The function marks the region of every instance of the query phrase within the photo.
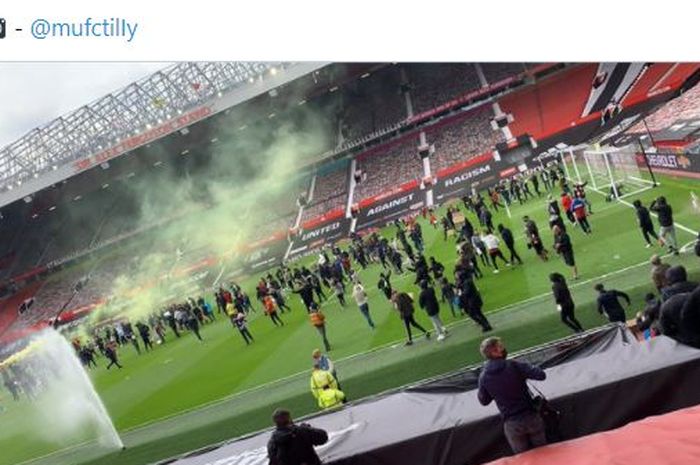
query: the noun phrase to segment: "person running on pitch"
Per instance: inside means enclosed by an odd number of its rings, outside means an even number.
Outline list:
[[[552,284],[552,290],[557,309],[559,311],[562,322],[569,327],[576,333],[583,331],[583,327],[575,317],[575,305],[565,279],[564,276],[559,273],[552,273],[549,277],[550,281]]]
[[[393,291],[392,286],[390,281],[391,273],[391,269],[385,274],[380,271],[379,280],[377,286],[382,292],[388,300],[391,300],[391,296]]]
[[[415,321],[414,314],[415,311],[412,298],[405,292],[399,292],[395,290],[392,295],[392,301],[401,318],[404,323],[407,333],[408,339],[405,345],[409,346],[413,344],[413,339],[412,337],[411,326],[421,331],[425,335],[426,339],[430,339],[430,334],[428,331]]]
[[[571,268],[573,273],[573,279],[578,279],[578,272],[575,260],[573,247],[569,235],[556,225],[553,229],[554,239],[554,247],[558,254],[560,254],[565,264]]]
[[[591,234],[592,232],[590,225],[587,218],[586,206],[584,200],[578,196],[573,199],[571,207],[573,214],[576,221],[581,227],[582,231],[587,234]]]
[[[278,313],[278,306],[274,297],[270,294],[263,297],[263,305],[265,313],[268,315],[275,326],[284,326],[284,322],[282,321]]]
[[[245,341],[246,345],[250,345],[251,342],[254,342],[253,336],[248,329],[245,314],[244,312],[238,312],[234,320],[234,324]]]
[[[528,238],[528,248],[532,248],[540,258],[543,261],[548,261],[548,250],[544,248],[544,246],[541,237],[540,237],[538,228],[535,222],[531,220],[528,216],[524,216],[523,218],[526,237]]]
[[[345,288],[342,282],[333,277],[332,285],[334,289],[335,294],[342,308],[346,306],[345,295]]]
[[[507,266],[511,265],[505,258],[502,252],[499,247],[500,241],[490,230],[484,233],[481,238],[488,252],[488,254],[494,267],[494,273],[499,273],[499,270],[496,258],[500,258]]]
[[[618,300],[621,298],[626,301],[628,307],[632,304],[628,294],[614,289],[608,290],[605,289],[602,283],[596,284],[594,289],[598,292],[597,303],[597,308],[600,314],[606,316],[610,322],[615,322],[626,323],[626,317],[624,309]]]
[[[368,301],[368,297],[362,284],[358,281],[353,287],[353,297],[357,304],[360,311],[366,320],[371,329],[375,329],[375,325],[371,318],[370,313]]]
[[[448,277],[443,277],[440,281],[442,295],[441,296],[443,302],[447,302],[450,308],[453,317],[457,317],[456,305],[455,301],[456,293],[454,285],[446,278]]]
[[[310,322],[313,327],[317,330],[322,339],[326,352],[330,352],[331,348],[330,344],[327,338],[325,322],[325,316],[320,310],[318,305],[313,301],[310,305],[309,314]]]
[[[430,286],[427,281],[423,280],[420,284],[421,290],[418,301],[419,302],[419,306],[425,310],[431,321],[437,334],[437,341],[443,341],[447,334],[447,330],[440,317],[439,313],[440,309],[438,300],[434,288]]]
[[[105,355],[110,362],[107,366],[107,370],[111,368],[111,366],[116,365],[120,369],[124,367],[119,364],[118,360],[117,349],[117,345],[115,341],[111,339],[105,346]]]
[[[511,230],[507,228],[502,224],[498,224],[497,228],[505,244],[509,251],[510,255],[510,263],[515,264],[516,259],[519,264],[523,263],[515,248],[514,242],[514,238]]]
[[[669,253],[673,253],[675,256],[679,254],[676,237],[672,208],[666,201],[665,197],[661,196],[652,202],[649,209],[657,214],[660,227],[659,235],[665,245],[667,245],[669,249]]]
[[[633,205],[636,213],[639,226],[646,244],[646,248],[652,247],[650,237],[655,239],[658,242],[660,242],[658,236],[654,230],[654,227],[649,210],[643,205],[639,199],[633,201]]]

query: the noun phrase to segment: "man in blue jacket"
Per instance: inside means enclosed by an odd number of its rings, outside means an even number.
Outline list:
[[[482,342],[480,348],[481,353],[487,361],[479,376],[478,391],[478,399],[482,405],[489,405],[494,399],[504,422],[504,433],[512,449],[516,454],[546,444],[545,425],[541,417],[534,407],[532,399],[526,383],[526,379],[543,380],[547,377],[545,372],[540,368],[530,364],[506,359],[507,351],[499,337],[489,337]]]

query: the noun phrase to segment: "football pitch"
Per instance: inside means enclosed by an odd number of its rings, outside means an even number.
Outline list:
[[[286,326],[279,328],[261,314],[261,304],[253,302],[258,313],[251,314],[250,329],[256,341],[249,347],[224,316],[217,314],[217,322],[202,326],[203,343],[189,333],[178,339],[168,332],[166,343],[138,356],[131,346],[120,348],[120,360],[125,369],[107,371],[102,357],[89,373],[128,449],[118,452],[104,451],[89,441],[89,430],[68,443],[56,443],[32,430],[32,412],[42,408],[42,401],[13,403],[3,390],[0,404],[7,408],[0,415],[0,465],[30,461],[37,464],[72,464],[83,463],[132,465],[145,464],[268,427],[272,409],[284,405],[298,417],[318,410],[307,386],[313,348],[323,347],[298,297],[290,292],[287,300],[293,311],[281,314]],[[516,247],[525,264],[501,268],[499,275],[482,266],[484,277],[476,282],[484,299],[484,309],[494,328],[493,335],[502,336],[511,352],[571,334],[570,329],[561,323],[550,293],[549,272],[558,271],[567,276],[577,308],[576,316],[586,329],[607,323],[596,311],[594,284],[601,282],[630,294],[633,304],[627,311],[628,320],[643,308],[643,294],[652,291],[648,261],[652,253],[666,254],[660,247],[646,249],[632,207],[616,202],[605,202],[602,195],[589,191],[594,213],[589,219],[594,233],[588,237],[578,228],[569,228],[580,276],[576,282],[570,279],[571,272],[551,250],[552,236],[547,229],[546,197],[511,207],[511,219],[503,209],[494,215],[494,223],[510,226],[516,237]],[[348,292],[344,309],[327,289],[329,300],[321,305],[327,319],[328,334],[342,387],[352,401],[479,362],[478,345],[484,335],[469,318],[451,315],[448,305],[442,305],[441,316],[451,329],[449,337],[441,342],[417,338],[413,347],[404,347],[404,326],[376,284],[382,266],[375,264],[358,272],[370,296],[370,311],[377,328],[371,331]],[[625,200],[641,199],[647,206],[653,198],[664,194],[674,209],[675,222],[693,230],[700,230],[700,215],[691,205],[691,192],[699,186],[693,181],[660,177],[661,186]],[[426,257],[433,256],[444,264],[450,280],[456,257],[454,236],[444,240],[441,229],[434,229],[421,218],[426,245]],[[549,262],[542,262],[524,243],[521,216],[528,215],[538,223],[545,244],[552,254]],[[671,264],[684,264],[696,279],[700,273],[700,259],[694,256],[691,251],[667,259]],[[394,288],[418,294],[412,272],[391,276]],[[679,245],[694,244],[695,234],[677,227]],[[239,282],[252,297],[258,276]],[[433,329],[424,311],[417,309],[416,320],[427,328]],[[396,227],[390,226],[380,232],[392,238]],[[60,428],[61,418],[54,424],[45,424],[46,429]],[[467,215],[475,226],[479,223],[470,211]]]

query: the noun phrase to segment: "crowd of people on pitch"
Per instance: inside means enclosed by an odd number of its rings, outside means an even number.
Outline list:
[[[504,435],[513,452],[517,454],[546,444],[552,428],[551,416],[558,415],[545,401],[535,402],[527,380],[546,380],[547,374],[543,369],[529,363],[508,359],[508,352],[503,341],[496,337],[490,337],[481,342],[480,351],[486,361],[479,375],[477,397],[482,406],[495,402],[502,418]],[[688,280],[685,267],[665,264],[657,254],[651,258],[651,279],[659,295],[650,292],[645,299],[648,306],[637,315],[637,324],[647,337],[663,334],[700,349],[700,284]],[[274,430],[268,442],[267,451],[270,464],[281,465],[300,459],[319,465],[321,461],[314,448],[327,442],[327,432],[304,423],[295,425],[288,410],[278,409],[273,414]],[[316,349],[312,354],[313,367],[310,379],[310,389],[320,408],[328,409],[340,406],[348,400],[340,386],[336,368],[329,356]],[[607,288],[599,283],[593,287],[598,294],[597,309],[611,321],[626,323],[626,316],[620,298],[629,306],[630,298],[625,292]],[[573,313],[573,301],[562,275],[554,272],[551,276],[555,297],[563,312],[567,312],[566,306],[570,305]],[[576,332],[582,329],[573,316],[568,323]],[[700,234],[695,245],[695,254],[700,257]]]

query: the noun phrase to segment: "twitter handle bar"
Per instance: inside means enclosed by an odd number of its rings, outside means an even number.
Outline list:
[[[137,34],[140,23],[121,18],[105,18],[97,19],[88,17],[80,21],[52,21],[42,18],[38,18],[33,21],[31,27],[31,33],[32,37],[39,40],[65,38],[122,39],[129,43],[133,41]]]

